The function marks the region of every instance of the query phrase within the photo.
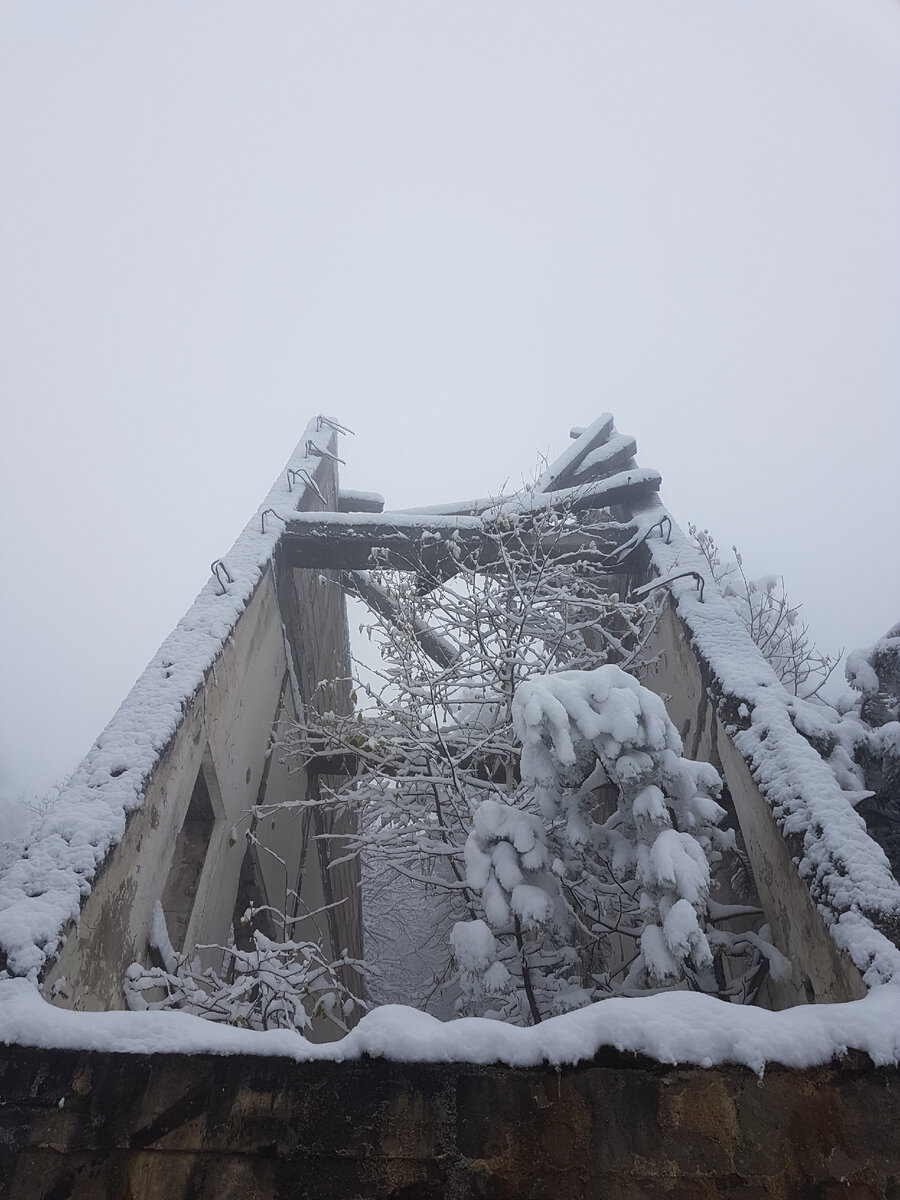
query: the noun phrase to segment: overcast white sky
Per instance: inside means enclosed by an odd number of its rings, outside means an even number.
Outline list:
[[[41,789],[76,764],[256,507],[312,414],[328,411],[358,431],[346,447],[346,485],[384,491],[391,507],[440,501],[500,487],[606,408],[638,439],[640,462],[663,472],[663,498],[683,525],[692,519],[743,549],[751,570],[783,572],[824,648],[868,643],[900,616],[900,3],[890,0],[672,0],[356,3],[0,0],[0,339],[2,535],[0,761],[4,789]]]

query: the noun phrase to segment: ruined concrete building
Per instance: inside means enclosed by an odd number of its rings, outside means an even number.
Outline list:
[[[244,1033],[245,1042],[205,1041],[174,1014],[105,1014],[125,1007],[122,983],[131,963],[147,962],[160,941],[159,912],[172,948],[184,953],[242,938],[240,918],[248,907],[282,906],[288,888],[294,936],[324,940],[326,958],[363,955],[358,866],[351,860],[331,869],[328,849],[340,827],[318,807],[295,807],[316,792],[329,763],[293,771],[276,750],[287,728],[310,704],[351,711],[349,645],[344,590],[383,612],[390,603],[366,574],[375,549],[382,564],[432,577],[484,544],[486,500],[386,513],[380,495],[340,490],[339,425],[323,416],[311,422],[282,475],[68,783],[26,854],[0,880],[0,1039],[10,1043],[0,1054],[0,1196],[392,1196],[899,1195],[900,1155],[888,1134],[899,1113],[896,1069],[865,1040],[845,1040],[853,1055],[805,1069],[770,1068],[761,1085],[740,1054],[708,1065],[662,1046],[656,1061],[615,1038],[565,1069],[501,1064],[542,1061],[539,1053],[492,1062],[445,1049],[426,1063],[361,1042],[347,1063],[333,1050],[305,1061],[277,1035]],[[659,499],[660,475],[636,465],[636,445],[605,416],[573,432],[570,446],[540,479],[532,504],[614,514],[623,535],[596,567],[632,596],[663,595],[648,686],[663,695],[690,757],[715,763],[726,782],[766,921],[794,973],[771,984],[765,1002],[774,1009],[861,1001],[900,978],[900,888],[831,771],[792,719],[790,699]],[[243,835],[257,807],[276,812],[257,835],[278,857],[260,853]],[[26,987],[36,983],[49,1006],[24,1001]]]

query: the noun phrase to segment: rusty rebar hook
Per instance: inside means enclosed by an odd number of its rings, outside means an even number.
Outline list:
[[[305,449],[306,457],[314,457],[327,458],[346,466],[346,461],[329,451],[321,449],[311,439],[307,440]]]
[[[292,492],[292,484],[296,481],[298,477],[316,494],[323,504],[327,506],[327,502],[311,473],[305,468],[297,468],[299,469],[288,468],[287,472],[288,488]]]
[[[317,418],[317,432],[321,431],[322,426],[326,425],[336,432],[352,436],[355,436],[355,432],[333,419],[320,414]]]
[[[223,559],[217,559],[212,562],[210,567],[211,573],[216,579],[222,589],[219,595],[223,595],[227,592],[227,588],[219,572],[223,572],[228,583],[233,583],[234,579]]]
[[[640,537],[629,550],[629,553],[633,553],[638,547],[645,543],[653,531],[658,528],[660,532],[660,537],[665,536],[665,544],[670,544],[672,529],[672,522],[671,518],[668,514],[664,514],[660,519],[646,529]],[[664,535],[663,525],[667,523],[668,528]]]
[[[665,586],[681,578],[691,577],[697,580],[699,600],[702,604],[704,598],[705,580],[702,574],[695,570],[686,570],[677,574],[669,575],[665,577],[651,582],[636,589],[632,593],[632,598],[641,599],[657,588]]]
[[[270,507],[263,510],[261,514],[261,531],[264,535],[266,531],[266,515],[271,514],[278,519],[286,523],[285,518],[281,517],[273,508]]]

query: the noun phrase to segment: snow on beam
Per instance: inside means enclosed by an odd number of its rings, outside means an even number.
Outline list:
[[[605,443],[613,432],[614,420],[612,414],[604,413],[593,422],[545,471],[538,482],[536,490],[543,493],[571,486],[575,471],[590,452]]]
[[[567,507],[573,512],[623,505],[641,504],[660,489],[661,477],[657,471],[633,466],[612,475],[575,486],[550,491],[528,490],[523,496],[483,498],[446,504],[402,510],[400,515],[423,518],[472,519],[489,511],[508,513],[538,510],[556,506]]]
[[[400,510],[404,515],[439,516],[476,516],[491,508],[496,502],[496,498],[479,498],[477,499],[456,501],[428,506],[423,506]]]
[[[503,512],[535,511],[562,506],[574,513],[623,505],[627,507],[644,503],[658,492],[661,484],[661,475],[653,469],[634,468],[592,483],[546,492],[530,494],[525,501],[511,501],[502,508]]]
[[[502,502],[503,497],[494,496],[471,499],[399,510],[403,515],[429,517],[475,517],[495,508]]]
[[[794,725],[791,714],[794,697],[788,694],[709,573],[708,565],[696,546],[672,522],[668,539],[662,536],[662,522],[672,519],[658,499],[633,515],[650,556],[651,581],[668,579],[672,604],[696,656],[708,672],[710,692],[717,704],[718,717],[748,769],[792,855],[793,861],[836,946],[848,954],[869,987],[900,980],[900,888],[882,848],[868,834],[866,826],[829,765]],[[679,578],[683,573],[700,574],[707,580],[702,603],[694,579]],[[660,536],[647,536],[659,527]]]
[[[635,438],[615,433],[608,441],[589,453],[577,468],[572,478],[572,483],[576,486],[604,478],[621,469],[634,465],[634,457],[636,453],[636,443]]]
[[[338,496],[338,511],[345,513],[359,512],[374,513],[382,513],[385,506],[385,498],[380,493],[340,489]]]
[[[24,979],[0,979],[0,1044],[135,1054],[199,1054],[286,1057],[297,1061],[346,1062],[367,1058],[401,1062],[505,1064],[521,1068],[547,1063],[564,1066],[591,1061],[606,1046],[669,1064],[739,1064],[762,1075],[768,1064],[798,1069],[824,1066],[854,1050],[881,1067],[900,1064],[900,1006],[896,987],[882,988],[853,1003],[805,1006],[774,1012],[752,1006],[730,1004],[701,993],[674,991],[638,998],[613,997],[525,1028],[499,1021],[473,1017],[444,1021],[416,1009],[391,1004],[373,1010],[342,1040],[316,1043],[291,1030],[256,1031],[222,1024],[180,1012],[73,1012],[52,1006]]]

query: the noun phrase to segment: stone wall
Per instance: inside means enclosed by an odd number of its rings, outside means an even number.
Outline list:
[[[457,1200],[466,1197],[629,1200],[648,1197],[900,1197],[900,1073],[852,1056],[841,1065],[802,1072],[771,1068],[762,1080],[743,1068],[677,1068],[611,1051],[579,1068],[518,1070],[496,1066],[399,1064],[378,1060],[315,1064],[276,1058],[110,1054],[0,1047],[0,1198],[12,1200],[58,1200],[115,1197],[119,1200],[254,1200],[258,1198]]]

